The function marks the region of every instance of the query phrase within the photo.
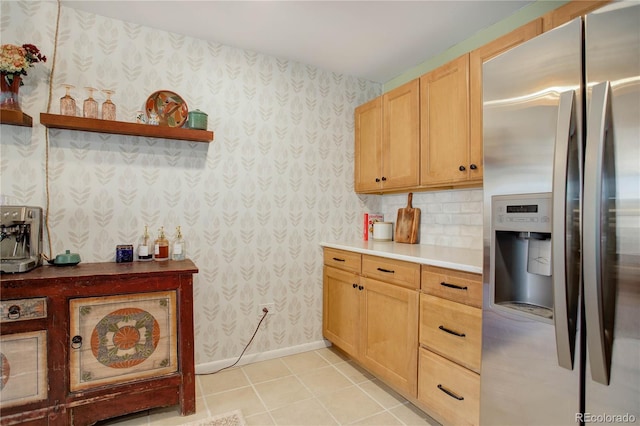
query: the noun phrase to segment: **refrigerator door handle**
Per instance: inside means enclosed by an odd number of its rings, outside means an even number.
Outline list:
[[[609,381],[612,330],[606,330],[605,319],[608,314],[602,296],[604,289],[602,257],[604,248],[601,243],[603,221],[601,206],[602,201],[605,145],[606,138],[611,137],[610,96],[610,82],[596,84],[592,89],[591,104],[589,109],[585,158],[583,225],[583,263],[586,329],[587,342],[592,378],[597,382],[608,385]]]
[[[575,133],[575,92],[571,90],[560,94],[555,142],[554,155],[552,226],[552,274],[554,298],[554,318],[558,363],[561,367],[571,370],[573,369],[575,339],[571,336],[575,331],[575,326],[572,322],[570,304],[573,303],[569,298],[566,264],[566,252],[567,248],[566,239],[567,188],[569,153],[569,146]]]

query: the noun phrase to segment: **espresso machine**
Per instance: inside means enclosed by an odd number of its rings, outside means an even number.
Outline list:
[[[43,241],[42,208],[38,207],[1,205],[0,210],[0,273],[17,273],[30,271],[43,263],[41,257]]]

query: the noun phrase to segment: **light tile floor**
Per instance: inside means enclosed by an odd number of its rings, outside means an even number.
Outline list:
[[[331,347],[232,368],[215,374],[197,376],[197,413],[191,416],[181,418],[176,407],[151,410],[98,423],[102,426],[158,425],[172,426],[195,421],[209,416],[240,409],[248,425],[290,425],[294,426],[317,425],[439,425],[435,421],[385,385]]]

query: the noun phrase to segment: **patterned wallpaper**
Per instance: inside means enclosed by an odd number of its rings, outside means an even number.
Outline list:
[[[188,243],[187,253],[200,270],[194,278],[196,364],[206,366],[237,358],[257,326],[259,305],[272,302],[276,308],[246,354],[268,353],[322,342],[322,260],[320,242],[359,239],[363,212],[383,212],[388,221],[395,221],[397,209],[406,205],[406,195],[364,196],[353,193],[353,108],[380,94],[382,85],[291,61],[77,11],[62,6],[50,110],[48,79],[53,67],[56,2],[44,1],[1,1],[1,43],[35,43],[49,60],[30,69],[20,93],[22,109],[34,118],[34,128],[0,125],[0,191],[11,203],[46,206],[46,129],[39,124],[39,112],[58,113],[64,83],[76,85],[72,93],[81,109],[85,86],[114,90],[118,121],[133,121],[149,95],[157,90],[171,90],[183,96],[189,107],[208,113],[208,128],[216,133],[211,144],[58,130],[49,130],[49,180],[51,241],[54,255],[67,249],[80,253],[84,262],[114,261],[116,244],[136,244],[146,224],[153,233],[162,225],[171,239],[179,224]],[[459,247],[482,248],[482,190],[461,190],[414,193],[413,206],[422,208],[421,242]],[[100,104],[106,98],[99,93],[94,95]]]
[[[116,90],[117,120],[132,121],[149,95],[159,89],[173,90],[184,98],[190,109],[200,109],[208,114],[208,128],[216,133],[211,144],[58,130],[49,130],[50,220],[54,255],[68,249],[80,253],[84,262],[114,261],[116,244],[136,243],[146,223],[154,233],[163,225],[170,238],[179,224],[188,243],[188,255],[201,271],[195,277],[196,364],[237,358],[257,325],[259,304],[274,302],[275,312],[262,332],[258,333],[248,353],[259,353],[321,341],[322,297],[322,266],[320,241],[359,237],[361,213],[379,208],[380,196],[358,197],[353,191],[353,108],[381,93],[380,84],[330,72],[307,65],[77,11],[62,7],[50,113],[59,113],[59,98],[64,95],[63,82],[76,86],[72,93],[80,107],[86,95],[85,86]],[[48,79],[53,63],[53,43],[57,8],[55,2],[2,1],[2,43],[34,43],[49,59],[31,69],[21,90],[21,108],[35,119],[33,129],[1,125],[1,192],[16,204],[45,205],[45,128],[39,124],[39,113],[47,111]],[[100,104],[106,98],[98,93],[96,98]]]

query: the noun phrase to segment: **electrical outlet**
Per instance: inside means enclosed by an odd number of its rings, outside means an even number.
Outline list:
[[[258,305],[258,311],[257,313],[259,317],[263,317],[264,313],[263,309],[266,308],[268,311],[268,316],[272,316],[276,313],[274,304],[272,301],[271,303],[267,303],[261,304]]]

